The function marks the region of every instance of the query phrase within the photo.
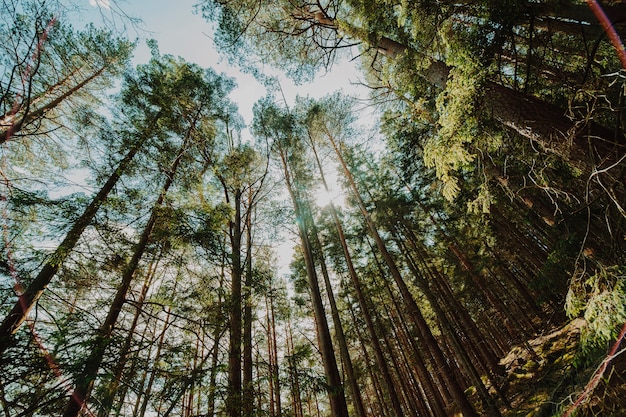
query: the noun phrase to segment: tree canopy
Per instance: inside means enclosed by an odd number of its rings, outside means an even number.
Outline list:
[[[161,51],[152,40],[149,63],[131,64],[134,44],[112,28],[72,27],[64,13],[71,1],[3,1],[0,7],[0,94],[0,197],[3,236],[0,263],[0,414],[8,416],[223,416],[234,417],[571,416],[620,415],[624,412],[626,307],[626,139],[624,135],[624,71],[613,43],[588,6],[571,1],[298,1],[200,0],[195,9],[216,28],[213,40],[222,55],[263,81],[268,93],[254,105],[252,124],[246,127],[229,95],[238,88],[233,78]],[[341,92],[286,100],[278,80],[264,73],[268,64],[298,82],[313,80],[346,59],[357,60],[370,97],[352,97]],[[624,35],[626,6],[606,2],[603,9],[617,34]],[[82,175],[83,192],[67,191],[64,175]],[[363,107],[375,123],[363,123]]]

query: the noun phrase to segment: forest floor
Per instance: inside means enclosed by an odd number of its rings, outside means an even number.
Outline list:
[[[499,362],[506,370],[505,390],[512,407],[502,414],[506,417],[545,417],[558,416],[577,399],[595,372],[598,364],[587,366],[580,365],[579,345],[581,332],[586,325],[585,319],[578,318],[559,328],[553,328],[524,345],[515,347]],[[576,416],[626,416],[626,389],[624,383],[626,360],[622,356],[614,361],[615,366],[605,377]]]

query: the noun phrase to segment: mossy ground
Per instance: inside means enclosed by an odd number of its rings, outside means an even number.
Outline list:
[[[599,364],[603,359],[602,355],[582,364],[579,349],[581,331],[586,325],[585,320],[578,318],[559,328],[553,328],[524,345],[515,347],[500,362],[506,371],[506,379],[503,388],[512,406],[502,412],[503,417],[546,417],[559,416],[570,407],[584,390],[586,385],[593,376]],[[622,354],[615,357],[600,383],[593,391],[589,397],[576,411],[574,417],[608,416],[613,417],[626,416],[626,356]]]

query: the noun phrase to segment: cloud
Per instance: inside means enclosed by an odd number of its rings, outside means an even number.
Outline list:
[[[93,7],[99,7],[103,8],[110,9],[110,0],[89,0],[90,5]]]

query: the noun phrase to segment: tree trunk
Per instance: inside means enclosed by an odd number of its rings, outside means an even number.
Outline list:
[[[246,267],[243,300],[243,402],[242,413],[244,417],[253,417],[254,403],[253,369],[252,354],[252,284],[253,280],[252,249],[252,194],[250,193],[248,200],[248,211],[246,217]]]
[[[101,205],[102,205],[113,188],[134,157],[141,148],[149,136],[145,135],[136,142],[120,162],[107,181],[95,196],[52,255],[49,256],[40,272],[23,293],[19,295],[17,301],[0,326],[0,356],[13,344],[13,337],[26,318],[29,312],[38,300],[77,243],[86,227],[91,223]]]
[[[467,417],[478,416],[465,395],[462,388],[454,378],[450,368],[437,343],[414,298],[403,279],[397,267],[368,212],[359,192],[353,177],[333,136],[327,130],[327,136],[336,153],[346,178],[357,202],[372,237],[402,295],[403,300],[409,313],[411,320],[419,331],[425,343],[432,352],[435,363],[442,375],[460,411]]]
[[[155,273],[159,259],[159,255],[156,255],[149,268],[144,281],[139,298],[138,298],[134,316],[129,330],[119,354],[119,358],[113,370],[113,378],[107,385],[100,401],[100,410],[98,414],[99,417],[105,417],[109,415],[116,394],[122,379],[125,367],[128,360],[131,347],[145,298]]]
[[[343,328],[340,318],[328,272],[322,246],[314,219],[309,215],[312,235],[318,254],[318,259],[321,269],[332,317],[335,330],[335,336],[339,345],[346,375],[352,396],[353,404],[356,410],[356,415],[360,417],[366,417],[360,390],[358,383],[356,379]],[[311,146],[313,151],[324,188],[328,192],[328,186],[324,176],[323,168],[315,147],[314,141],[311,141]],[[331,210],[335,210],[331,202]]]
[[[302,246],[313,309],[322,357],[324,367],[328,385],[328,393],[332,417],[349,417],[343,387],[339,373],[324,309],[314,264],[313,253],[305,223],[307,218],[308,209],[295,193],[284,149],[279,149],[283,167],[288,191],[290,195],[296,216],[300,238]]]
[[[242,403],[242,357],[241,353],[242,337],[242,278],[243,272],[241,258],[242,231],[241,200],[241,193],[238,189],[235,193],[233,202],[235,211],[234,217],[230,224],[231,258],[232,265],[231,278],[231,297],[229,303],[230,306],[229,337],[228,370],[228,384],[226,404],[226,408],[227,414],[231,417],[241,417]]]
[[[105,320],[98,330],[90,353],[81,374],[77,379],[75,388],[62,417],[77,417],[88,398],[93,387],[97,373],[102,361],[118,318],[125,303],[127,294],[139,264],[148,244],[158,217],[158,212],[173,181],[182,157],[187,147],[187,137],[170,168],[159,196],[151,212],[151,216],[145,226],[141,236],[133,251],[133,256],[124,270],[121,283],[116,292],[115,296]]]
[[[171,308],[168,307],[162,330],[159,337],[157,348],[154,359],[151,361],[154,365],[151,370],[145,390],[143,390],[143,401],[141,401],[141,406],[139,412],[132,415],[139,417],[144,417],[146,413],[148,404],[150,400],[152,389],[157,373],[157,364],[160,357],[167,331],[170,325]],[[138,403],[141,396],[142,395],[138,395]]]

